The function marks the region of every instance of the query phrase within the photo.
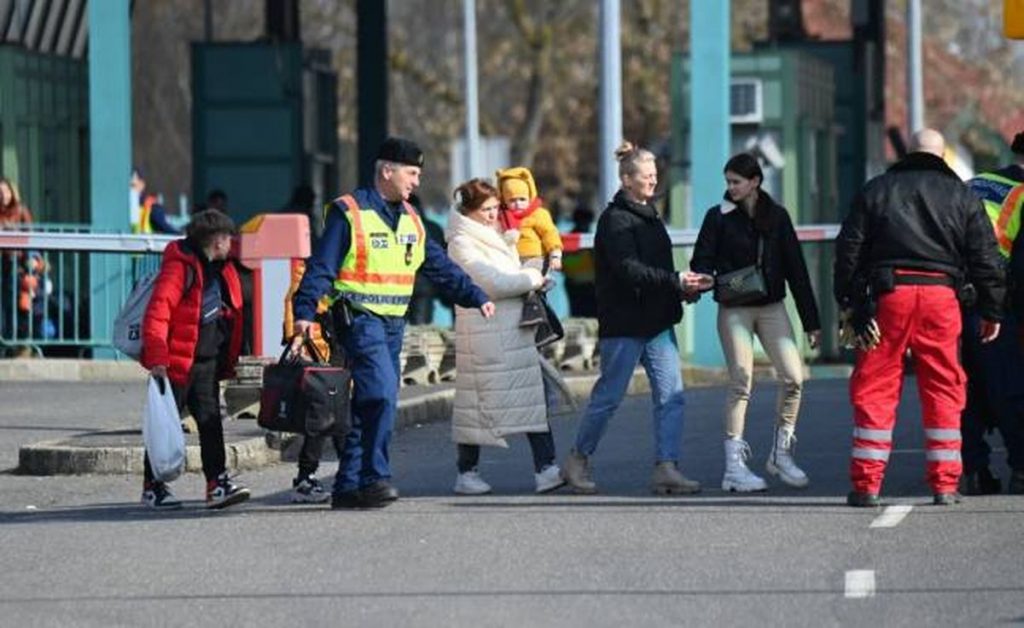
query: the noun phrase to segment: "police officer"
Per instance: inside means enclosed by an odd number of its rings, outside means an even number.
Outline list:
[[[353,427],[339,453],[339,465],[332,498],[332,508],[380,508],[398,499],[398,491],[392,486],[388,448],[394,424],[400,376],[399,357],[402,345],[406,314],[417,272],[424,272],[447,297],[464,308],[478,308],[486,318],[494,314],[494,304],[444,252],[439,245],[425,237],[424,225],[407,199],[418,186],[424,155],[414,142],[390,137],[380,147],[375,164],[374,184],[337,199],[329,207],[323,235],[307,265],[307,270],[293,300],[296,335],[306,334],[314,318],[318,300],[325,294],[332,300],[336,335],[350,362],[353,378]]]
[[[1008,301],[1000,336],[990,344],[982,345],[974,334],[967,334],[962,345],[962,358],[968,377],[967,405],[962,415],[963,456],[964,474],[962,489],[966,494],[990,494],[1000,492],[1001,482],[989,468],[990,447],[984,437],[986,431],[997,426],[1007,449],[1007,461],[1011,471],[1008,489],[1011,493],[1024,493],[1024,353],[1019,342],[1019,318],[1024,300],[1017,296],[1024,288],[1020,272],[1010,271],[1014,296]],[[1002,262],[1013,267],[1024,265],[1024,251],[1018,251],[1024,241],[1018,242],[1024,193],[1024,133],[1017,133],[1010,148],[1016,156],[1016,162],[996,171],[983,173],[967,182],[971,189],[981,199],[994,231]],[[964,318],[965,330],[976,329],[979,322],[979,315],[968,306]]]
[[[957,356],[961,322],[957,291],[962,269],[966,269],[967,278],[976,288],[981,342],[989,342],[998,337],[1005,287],[993,233],[980,203],[943,160],[945,141],[937,131],[926,129],[914,134],[914,150],[884,174],[867,183],[855,200],[838,236],[834,277],[835,296],[853,324],[858,350],[850,384],[855,422],[850,470],[853,489],[846,502],[852,507],[877,507],[884,473],[892,447],[892,435],[902,384],[903,357],[909,347],[913,355],[925,431],[926,477],[938,506],[959,503],[958,483],[961,473],[960,415],[965,403],[965,377]]]
[[[131,226],[133,233],[140,233],[144,234],[155,233],[176,235],[182,233],[168,222],[166,210],[158,201],[157,196],[148,192],[147,183],[140,167],[134,167],[131,172],[130,187],[130,196],[132,200]]]

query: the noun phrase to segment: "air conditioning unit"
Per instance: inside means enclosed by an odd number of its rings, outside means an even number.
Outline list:
[[[731,80],[730,89],[730,121],[734,124],[758,124],[763,122],[763,97],[762,80],[755,78],[739,78]]]

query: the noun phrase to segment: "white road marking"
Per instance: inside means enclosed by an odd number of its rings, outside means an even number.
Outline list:
[[[845,598],[850,599],[861,599],[875,596],[875,572],[872,570],[852,570],[845,573]]]
[[[885,508],[881,514],[873,520],[869,527],[873,528],[889,528],[894,527],[900,523],[913,509],[913,505],[893,505]]]

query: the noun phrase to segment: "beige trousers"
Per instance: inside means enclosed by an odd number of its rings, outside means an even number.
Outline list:
[[[759,338],[782,383],[778,397],[776,425],[795,427],[801,399],[803,378],[803,365],[792,326],[782,301],[770,305],[751,307],[733,307],[719,306],[717,321],[718,330],[730,377],[725,410],[725,432],[729,438],[743,438],[745,418],[751,392],[754,356],[754,334]]]

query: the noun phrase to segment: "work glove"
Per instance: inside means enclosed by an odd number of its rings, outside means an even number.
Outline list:
[[[874,316],[874,308],[872,303],[865,303],[845,308],[840,313],[840,326],[839,335],[842,346],[867,351],[874,349],[881,341],[880,329]]]

